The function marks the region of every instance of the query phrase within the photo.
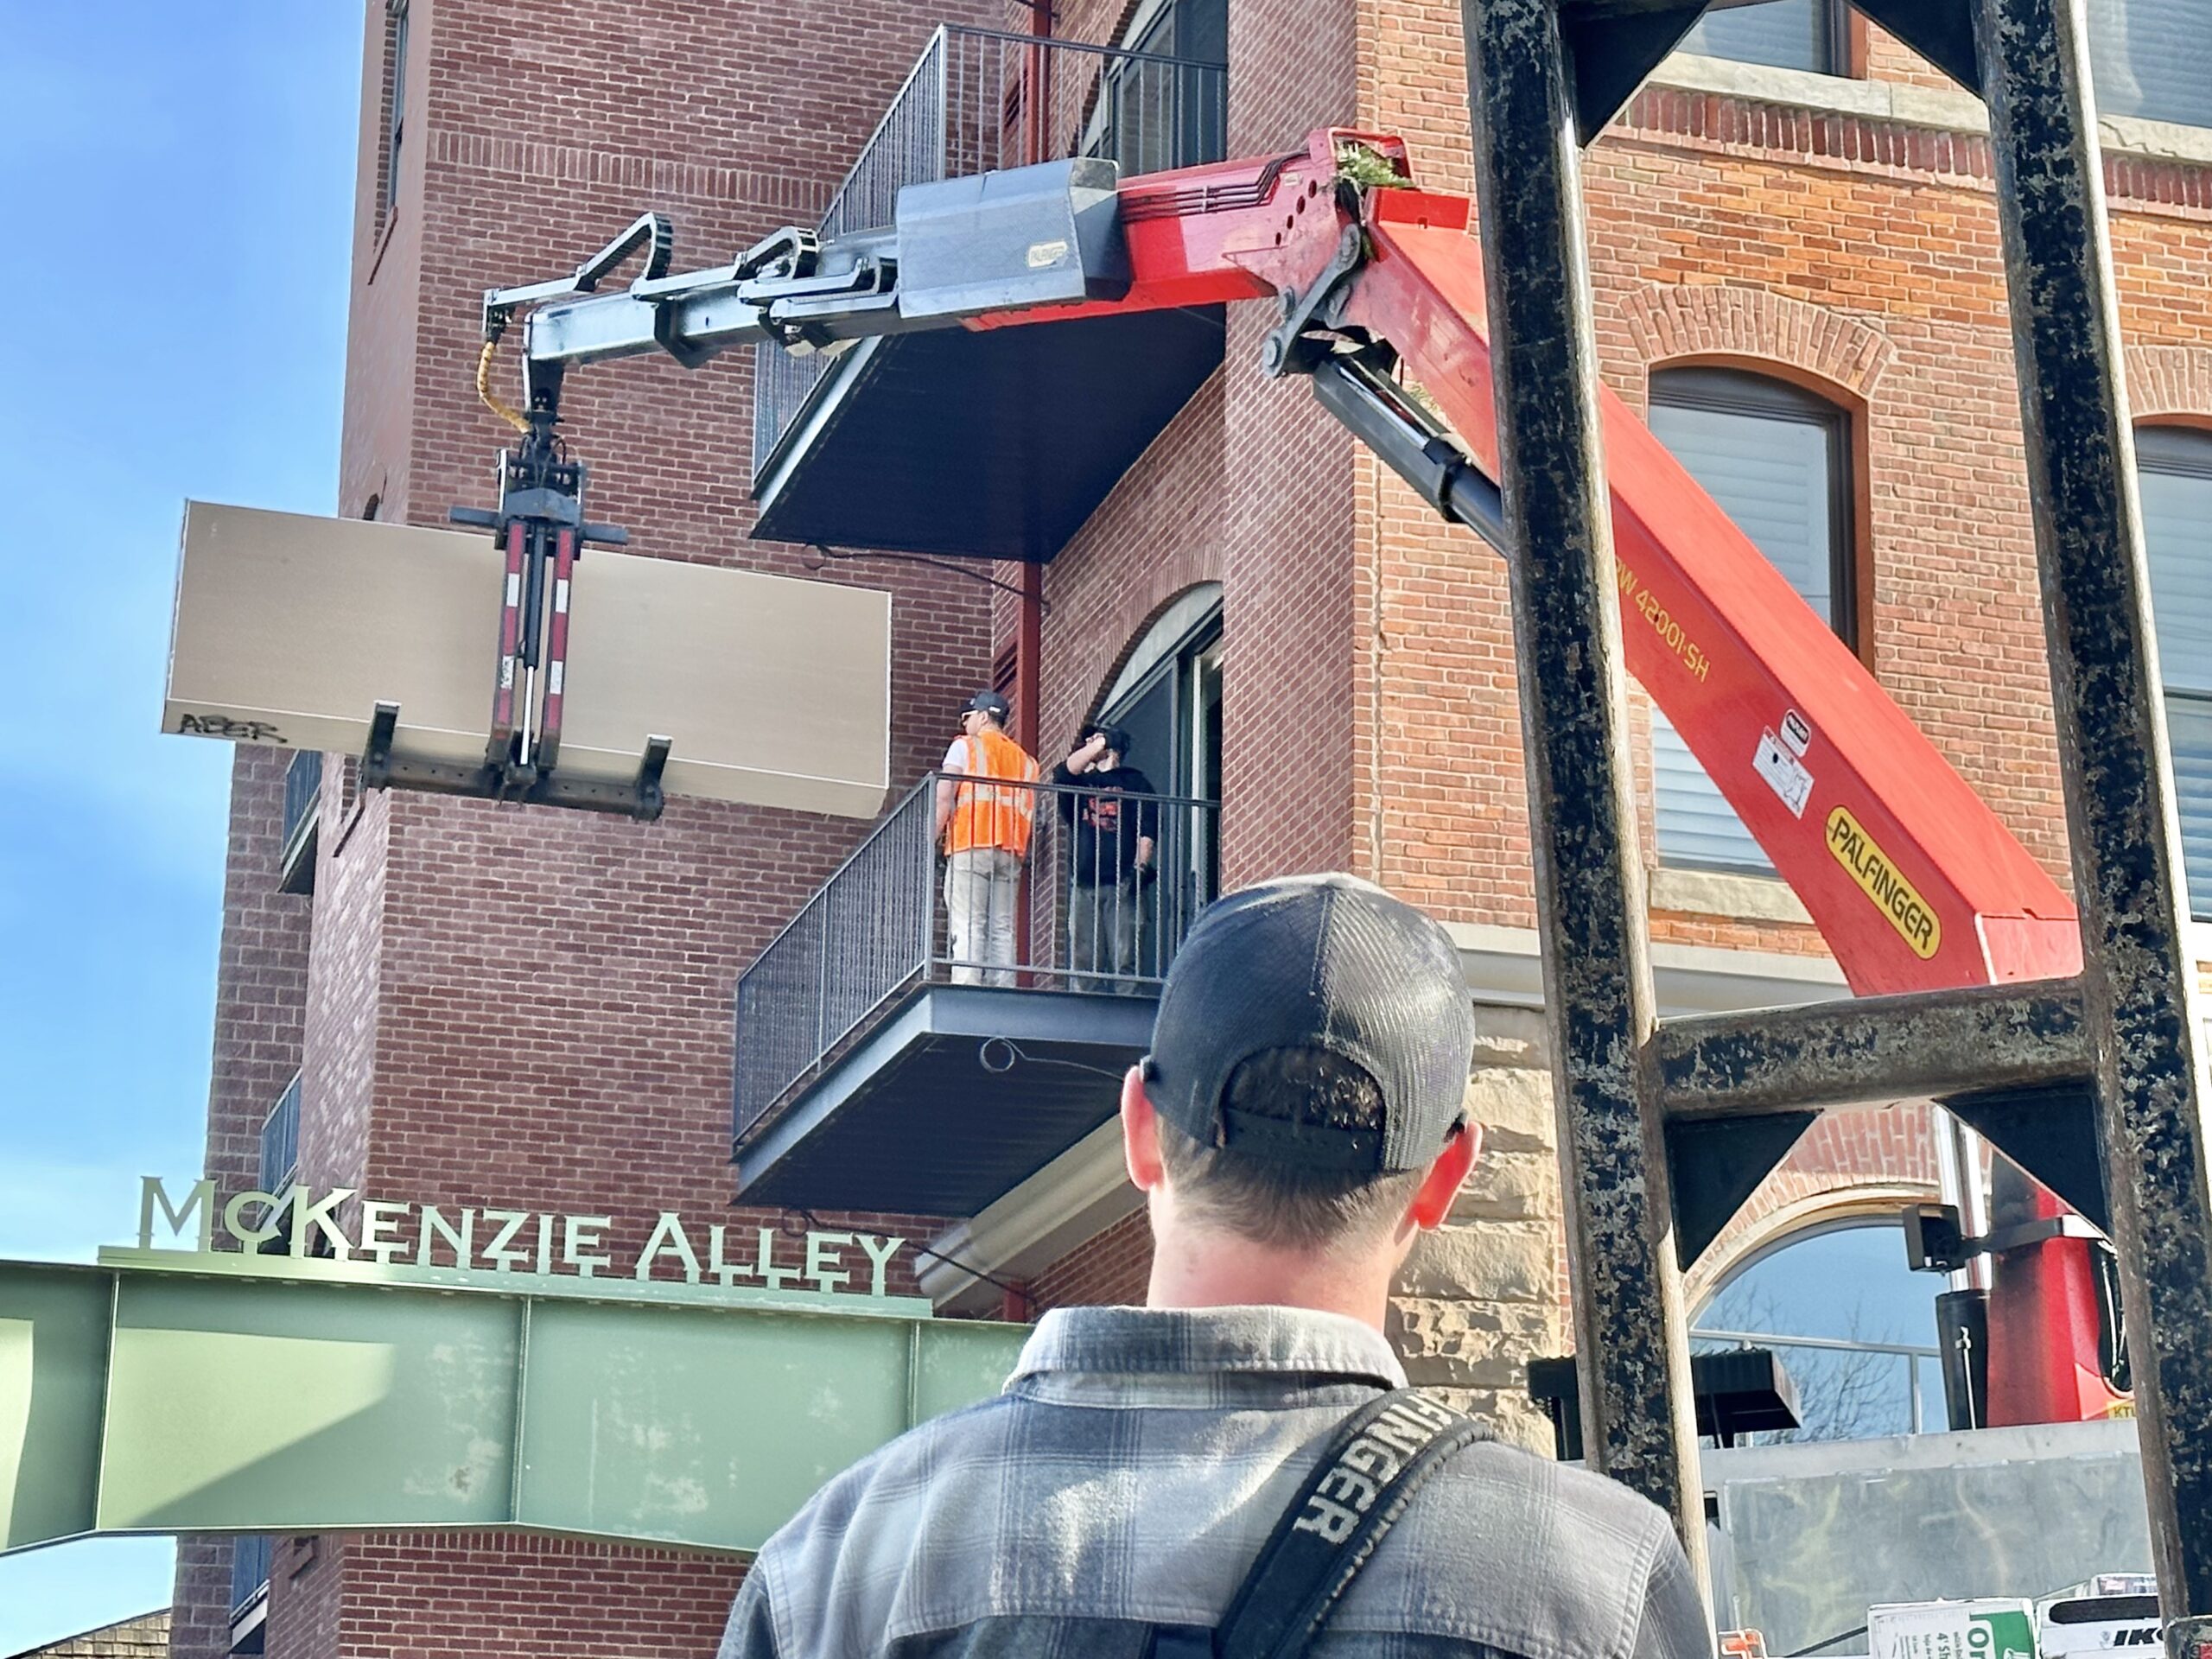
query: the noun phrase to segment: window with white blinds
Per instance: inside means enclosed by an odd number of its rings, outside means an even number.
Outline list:
[[[2188,429],[2151,428],[2137,433],[2140,491],[2152,584],[2154,619],[2182,831],[2190,909],[2198,919],[2212,920],[2212,435]]]
[[[1773,0],[1769,3],[1711,8],[1680,44],[1682,51],[1733,60],[1831,74],[1846,73],[1846,7],[1842,0]]]
[[[2094,93],[2100,111],[2201,126],[2212,126],[2212,0],[2086,0]]]
[[[2212,128],[2212,0],[2086,0],[2093,77],[2100,111]],[[1771,0],[1770,3],[1714,4],[1680,43],[1682,51],[1736,61],[1837,75],[1850,73],[1847,8],[1844,0]]]
[[[1780,382],[1732,371],[1691,369],[1654,374],[1649,424],[1656,435],[1815,611],[1847,640],[1853,634],[1848,427],[1842,411],[1810,393]],[[1770,874],[1773,867],[1673,726],[1655,709],[1652,754],[1658,853],[1662,865]]]

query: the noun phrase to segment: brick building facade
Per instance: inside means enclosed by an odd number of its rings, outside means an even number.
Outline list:
[[[1484,1033],[1473,1095],[1489,1154],[1447,1228],[1411,1264],[1393,1327],[1416,1379],[1462,1392],[1533,1436],[1521,1368],[1565,1346],[1560,1203],[1541,1023],[1505,573],[1494,556],[1435,518],[1313,404],[1259,372],[1265,307],[1230,314],[1223,359],[1045,569],[1038,729],[1048,763],[1168,631],[1217,641],[1221,885],[1306,868],[1351,868],[1428,907],[1460,938]],[[323,772],[311,898],[279,893],[283,758],[241,747],[235,778],[207,1169],[227,1192],[254,1184],[256,1131],[296,1071],[302,1178],[418,1201],[607,1212],[633,1249],[658,1210],[728,1220],[732,995],[740,973],[840,864],[858,825],[678,798],[656,824],[354,788],[349,763]],[[1719,368],[1811,394],[1835,413],[1839,537],[1859,655],[1946,756],[2062,883],[2065,851],[1995,214],[1978,105],[1877,29],[1851,22],[1834,73],[1680,55],[1591,150],[1586,179],[1603,373],[1639,410],[1669,371]],[[659,0],[370,0],[340,512],[426,524],[485,496],[500,432],[474,397],[477,297],[486,286],[561,271],[647,207],[677,219],[678,265],[702,265],[823,210],[936,25],[1012,26],[996,0],[711,7]],[[942,568],[876,560],[829,572],[797,546],[748,539],[752,370],[736,355],[690,375],[661,360],[602,366],[572,380],[564,433],[593,468],[592,517],[626,525],[635,552],[886,588],[893,594],[893,766],[900,785],[938,764],[956,705],[990,676],[1015,632],[1013,601]],[[288,1656],[709,1653],[737,1567],[660,1551],[519,1537],[391,1535],[280,1541],[270,1573],[267,1650]],[[1227,153],[1281,151],[1324,124],[1403,134],[1424,185],[1464,192],[1470,175],[1458,9],[1437,0],[1228,0]],[[2212,132],[2126,116],[2108,122],[2113,239],[2138,417],[2212,429]],[[999,1311],[1005,1280],[1034,1307],[1141,1297],[1148,1249],[1141,1218],[1094,1135],[976,1214],[887,1221],[993,1277],[925,1268],[912,1285],[953,1311]],[[1795,899],[1755,866],[1670,860],[1661,791],[1647,766],[1641,791],[1662,1003],[1684,1010],[1840,995],[1841,978]],[[1769,1181],[1693,1275],[1694,1296],[1795,1230],[1936,1192],[1936,1157],[1924,1102],[1827,1119]],[[190,1659],[228,1649],[232,1545],[187,1540],[181,1551],[174,1642]],[[1053,27],[1077,41],[1128,41],[1158,21],[1154,0],[1069,0]]]

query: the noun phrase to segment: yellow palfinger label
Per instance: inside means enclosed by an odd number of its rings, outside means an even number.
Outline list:
[[[1826,843],[1832,855],[1882,912],[1919,958],[1931,959],[1940,948],[1942,938],[1940,918],[1848,810],[1840,805],[1833,809],[1827,821]]]

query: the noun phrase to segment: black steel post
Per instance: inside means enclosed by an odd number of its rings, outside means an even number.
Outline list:
[[[1624,694],[1607,494],[1603,475],[1573,108],[1555,0],[1463,0],[1484,247],[1544,980],[1560,1134],[1585,1446],[1592,1466],[1637,1489],[1669,1510],[1701,1574],[1705,1538],[1681,1287],[1670,1246],[1671,1212],[1661,1119],[1640,1097],[1638,1054],[1655,1026],[1643,881],[1624,754]]]
[[[2126,1310],[2153,1546],[2174,1655],[2212,1652],[2212,1191],[2208,1191],[2206,1082],[2180,880],[2181,855],[2161,699],[2155,677],[2147,580],[2084,32],[2075,0],[1974,0],[1975,39],[1991,121],[2073,866],[2083,937],[2087,1027],[2096,1064],[2104,1173]]]

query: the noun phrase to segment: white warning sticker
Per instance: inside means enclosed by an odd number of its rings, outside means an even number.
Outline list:
[[[1802,758],[1808,753],[1811,735],[1809,723],[1795,709],[1785,712],[1780,732],[1782,740],[1794,753]]]
[[[1754,768],[1796,817],[1803,817],[1814,782],[1813,775],[1770,729],[1764,731],[1753,758]]]

